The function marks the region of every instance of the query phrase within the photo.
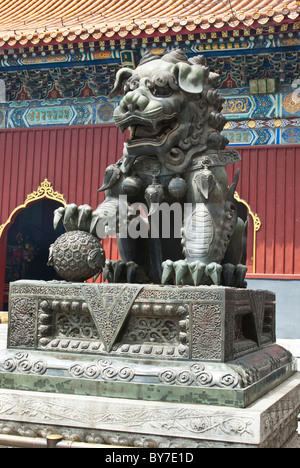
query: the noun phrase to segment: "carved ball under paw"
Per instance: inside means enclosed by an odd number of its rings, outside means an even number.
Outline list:
[[[59,276],[68,281],[82,282],[102,272],[102,270],[105,264],[105,253],[100,242],[95,236],[83,231],[69,231],[60,236],[50,247],[48,265],[53,267]]]

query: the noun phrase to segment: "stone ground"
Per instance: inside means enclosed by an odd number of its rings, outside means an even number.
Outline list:
[[[7,330],[8,327],[7,323],[1,323],[0,321],[0,350],[6,348]],[[300,448],[300,421],[299,423],[298,430],[298,434],[296,433],[294,437],[289,441],[284,448]],[[278,340],[278,344],[284,346],[292,352],[295,351],[295,346],[294,340]],[[295,354],[294,355],[298,357],[298,368],[300,371],[300,355],[299,353]],[[6,319],[3,319],[3,322],[6,322]],[[298,350],[298,345],[297,347],[297,352]],[[295,341],[299,341],[300,340],[295,340]],[[0,319],[1,321],[1,316]]]
[[[7,328],[7,324],[0,324],[0,349],[5,349],[6,347]]]

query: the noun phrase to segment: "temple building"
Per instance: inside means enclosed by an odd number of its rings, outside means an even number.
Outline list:
[[[126,137],[114,125],[113,114],[119,98],[109,98],[117,71],[123,67],[134,68],[147,51],[160,55],[175,48],[181,48],[188,57],[202,55],[207,66],[219,75],[219,89],[225,100],[223,111],[227,121],[223,134],[242,156],[242,162],[227,169],[231,181],[238,166],[242,169],[236,197],[244,206],[249,218],[247,266],[248,287],[276,291],[279,311],[277,328],[280,338],[300,338],[299,310],[300,296],[300,206],[297,202],[300,198],[300,57],[300,2],[291,0],[281,2],[276,0],[171,0],[128,0],[58,1],[29,0],[25,2],[3,2],[0,6],[0,310],[7,310],[9,295],[9,282],[21,279],[56,279],[54,270],[47,266],[48,247],[61,233],[52,229],[53,210],[67,203],[88,204],[95,209],[104,197],[96,191],[101,186],[105,168],[120,158]],[[114,239],[105,239],[106,258],[117,259],[118,253]]]

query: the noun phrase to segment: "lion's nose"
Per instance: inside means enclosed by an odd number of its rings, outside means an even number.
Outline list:
[[[135,92],[128,92],[125,97],[121,100],[120,105],[121,110],[124,112],[144,111],[148,104],[149,104],[149,100],[148,97],[143,94]]]

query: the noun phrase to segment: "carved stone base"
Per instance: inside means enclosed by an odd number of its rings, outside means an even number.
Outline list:
[[[290,353],[275,343],[275,296],[265,291],[238,290],[234,288],[113,284],[98,284],[32,281],[22,281],[11,284],[8,335],[8,349],[0,352],[0,424],[2,432],[32,435],[59,433],[70,439],[119,445],[153,447],[282,447],[296,431],[298,413],[300,409],[300,384],[294,360]]]
[[[64,439],[130,447],[163,448],[282,448],[296,432],[297,424],[297,416],[300,410],[300,377],[298,373],[270,392],[247,409],[179,403],[157,402],[111,398],[22,391],[0,389],[0,432],[2,433],[35,437],[44,437],[51,433],[62,434]]]
[[[195,403],[243,408],[248,406],[291,376],[297,369],[291,354],[275,343],[275,296],[267,291],[252,291],[221,287],[162,286],[130,284],[98,284],[32,281],[21,281],[11,284],[9,317],[8,350],[0,354],[0,376],[2,388],[24,390],[156,401]]]
[[[10,284],[10,306],[9,310],[10,322],[8,347],[16,348],[90,354],[150,358],[155,360],[168,359],[184,360],[189,359],[216,362],[229,362],[269,345],[275,343],[275,295],[271,292],[211,286],[169,286],[130,284],[98,284],[36,281],[20,281]]]
[[[104,396],[114,398],[141,399],[145,401],[156,401],[179,402],[238,407],[246,407],[289,377],[295,372],[294,363],[289,361],[286,351],[276,344],[263,350],[227,364],[192,361],[177,362],[164,360],[146,360],[117,358],[108,356],[101,358],[63,353],[49,353],[37,351],[30,352],[11,350],[3,351],[0,355],[0,388],[96,396]]]

